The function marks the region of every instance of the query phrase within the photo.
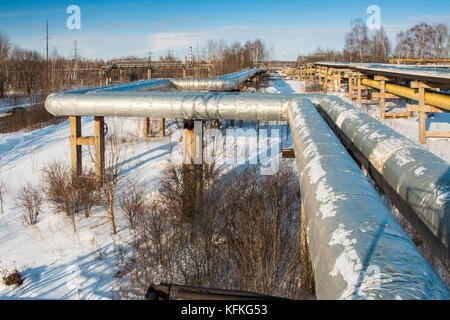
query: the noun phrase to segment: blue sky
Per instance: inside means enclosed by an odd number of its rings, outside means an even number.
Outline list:
[[[273,59],[295,59],[300,54],[307,54],[317,47],[341,49],[351,21],[358,18],[365,20],[370,16],[366,13],[367,6],[376,5],[381,8],[381,22],[391,39],[395,41],[395,34],[419,22],[446,22],[450,24],[450,1],[380,1],[376,0],[366,1],[286,1],[281,0],[237,1],[206,1],[184,0],[139,1],[135,0],[121,1],[110,0],[94,1],[77,0],[65,1],[22,1],[0,0],[0,31],[5,32],[14,44],[44,53],[45,47],[45,21],[49,20],[50,50],[57,49],[58,53],[67,56],[73,55],[74,40],[77,40],[79,54],[88,57],[112,58],[134,54],[143,57],[148,56],[148,51],[152,50],[154,59],[171,48],[180,59],[187,54],[189,46],[194,47],[194,52],[209,39],[223,39],[228,43],[234,40],[262,39],[268,48],[273,47]],[[70,5],[78,5],[81,10],[81,30],[69,30],[66,26],[67,15],[66,8]]]

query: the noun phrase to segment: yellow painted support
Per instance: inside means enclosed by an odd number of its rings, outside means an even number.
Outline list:
[[[103,181],[105,170],[105,130],[104,117],[95,116],[94,118],[95,136],[94,134],[95,146],[95,159],[96,177],[99,182]]]
[[[445,110],[450,111],[450,96],[438,93],[425,92],[425,103],[431,105],[438,107]],[[413,88],[409,88],[404,86],[392,84],[386,84],[386,91],[394,94],[401,97],[407,98],[418,101],[419,99],[419,92]],[[366,79],[362,79],[362,84],[380,90],[380,82],[375,80]]]
[[[82,152],[81,145],[77,145],[77,141],[81,136],[81,116],[71,116],[70,119],[71,137],[70,135],[71,152],[71,156],[72,174],[79,176],[82,174]]]

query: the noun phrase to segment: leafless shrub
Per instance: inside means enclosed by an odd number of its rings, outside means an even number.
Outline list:
[[[29,184],[27,184],[22,190],[18,196],[17,195],[18,206],[21,207],[24,212],[23,217],[24,222],[30,225],[35,225],[37,221],[37,218],[40,213],[43,200],[42,192],[40,189],[36,188]]]
[[[2,272],[2,280],[4,285],[7,286],[19,286],[23,284],[24,280],[24,279],[21,273],[16,269],[13,272],[9,273],[8,271],[4,270]]]
[[[134,237],[134,243],[136,264],[130,275],[132,291],[135,295],[144,292],[151,283],[168,282],[197,286],[223,288],[252,291],[265,294],[293,298],[310,298],[300,288],[301,261],[300,254],[300,199],[298,181],[289,168],[282,166],[278,174],[271,176],[261,176],[256,168],[251,167],[233,171],[222,177],[216,176],[209,181],[201,198],[199,215],[190,220],[181,219],[183,201],[182,194],[183,188],[182,167],[170,165],[166,170],[162,179],[160,193],[144,204],[144,210],[136,218]],[[129,288],[124,291],[124,296],[129,297],[131,292]]]
[[[99,193],[96,182],[92,177],[92,172],[90,171],[84,176],[78,176],[72,173],[68,166],[61,162],[55,162],[43,168],[42,175],[48,200],[52,205],[55,211],[65,213],[72,221],[74,233],[77,231],[75,217],[82,210],[84,210],[85,216],[89,218],[92,207],[99,203]]]
[[[84,211],[85,217],[89,217],[93,206],[99,205],[100,201],[100,192],[98,188],[98,181],[95,179],[93,170],[89,168],[82,176],[72,175],[72,180],[71,182],[74,189],[78,195],[78,197],[81,207]]]
[[[100,186],[100,190],[101,194],[100,203],[106,211],[111,222],[112,230],[113,235],[117,233],[117,228],[115,218],[115,209],[117,197],[117,189],[123,170],[122,162],[123,162],[126,154],[127,146],[126,142],[122,142],[121,138],[120,129],[119,133],[116,127],[111,136],[109,136],[106,142],[105,159],[105,169]]]
[[[81,208],[81,204],[79,200],[78,190],[74,186],[72,183],[72,177],[70,172],[66,166],[59,162],[54,162],[43,169],[42,175],[46,190],[47,198],[57,213],[63,212],[71,219],[74,232],[76,232],[76,226],[75,217]]]
[[[127,217],[130,227],[133,228],[135,227],[135,222],[136,216],[143,214],[144,207],[145,193],[145,189],[139,186],[135,183],[128,182],[126,190],[122,194],[119,201],[120,203],[120,207]]]
[[[291,168],[282,166],[277,174],[270,176],[260,176],[257,167],[248,167],[238,174],[234,171],[225,181],[225,186],[233,186],[221,190],[226,193],[226,204],[223,209],[223,216],[227,223],[227,240],[232,263],[232,275],[236,285],[243,289],[271,295],[291,297],[299,297],[301,292],[299,285],[300,267],[300,198],[298,182],[296,176],[292,174]]]

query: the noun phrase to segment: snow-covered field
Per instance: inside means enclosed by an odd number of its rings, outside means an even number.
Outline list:
[[[39,187],[41,169],[53,161],[70,161],[69,135],[70,131],[69,121],[60,124],[33,131],[24,131],[7,134],[0,134],[0,179],[7,183],[8,191],[5,201],[5,213],[0,215],[0,270],[12,271],[16,268],[23,273],[25,281],[22,286],[15,288],[4,286],[0,281],[0,299],[110,299],[116,297],[121,280],[114,277],[117,272],[122,270],[122,255],[130,250],[130,235],[125,217],[121,214],[117,215],[118,234],[112,236],[110,223],[103,209],[96,208],[90,218],[77,217],[77,233],[72,232],[71,221],[62,214],[56,214],[46,204],[38,219],[38,223],[33,227],[24,225],[21,212],[16,203],[15,197],[27,182]],[[172,137],[152,138],[148,141],[140,137],[142,130],[142,119],[126,118],[107,119],[108,125],[124,135],[137,137],[135,142],[128,148],[127,159],[123,163],[124,173],[121,188],[125,187],[127,177],[146,185],[148,190],[156,189],[158,180],[167,162],[178,160],[181,154],[180,132],[173,122],[168,126],[174,130]],[[273,80],[271,86],[263,91],[277,93],[304,93],[304,82],[294,80]],[[417,142],[417,120],[386,120],[386,124]],[[450,144],[448,139],[431,139],[425,147],[447,161],[450,161]],[[431,121],[430,126],[438,130],[450,130],[450,118],[438,115]],[[83,135],[92,135],[94,122],[90,116],[83,119]],[[83,148],[85,165],[91,161],[88,151]],[[437,120],[446,122],[438,125]]]
[[[111,226],[103,209],[96,208],[90,218],[77,218],[77,232],[73,233],[70,221],[62,214],[57,214],[44,204],[43,213],[39,215],[36,227],[25,226],[22,221],[21,212],[14,199],[26,182],[38,187],[40,180],[40,172],[43,167],[54,161],[70,162],[70,151],[69,138],[70,130],[69,121],[60,124],[30,132],[20,132],[0,135],[0,177],[7,184],[8,192],[5,204],[5,213],[0,216],[0,269],[11,271],[16,268],[24,273],[25,281],[23,285],[13,289],[0,285],[0,298],[77,299],[109,299],[113,297],[115,286],[115,273],[120,270],[121,255],[129,247],[129,237],[126,220],[122,215],[118,214],[118,233],[111,236]],[[127,158],[123,165],[125,174],[124,185],[127,177],[133,178],[146,185],[149,190],[154,189],[156,180],[166,162],[171,160],[169,137],[151,139],[149,142],[141,138],[128,148]],[[137,135],[142,127],[142,119],[114,119],[107,122],[125,135]],[[83,134],[93,135],[93,118],[83,118]],[[180,153],[179,136],[176,131],[173,137],[173,154]],[[88,150],[83,149],[83,161],[86,165],[91,162]]]

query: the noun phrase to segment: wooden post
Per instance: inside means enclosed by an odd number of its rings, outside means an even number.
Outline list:
[[[119,79],[120,83],[124,83],[125,82],[124,71],[125,70],[121,69],[119,71]]]
[[[150,135],[150,118],[146,117],[145,119],[144,117],[143,126],[143,134],[145,138],[148,138]]]
[[[201,129],[193,130],[197,125],[194,120],[184,120],[183,139],[182,145],[183,149],[183,162],[182,166],[183,186],[183,212],[184,218],[190,220],[194,219],[198,212],[202,197],[203,187],[203,178],[202,180],[203,172],[201,155],[202,145],[202,136]]]
[[[71,116],[70,119],[71,137],[70,135],[71,153],[71,160],[72,174],[79,176],[82,174],[82,146],[77,144],[77,140],[81,135],[81,116]]]
[[[186,78],[187,74],[187,68],[183,67],[183,78]]]
[[[348,82],[349,82],[348,91],[348,95],[350,100],[353,101],[353,84],[354,80],[353,76],[350,76]]]
[[[160,118],[160,129],[159,133],[160,137],[164,137],[165,135],[165,118]]]
[[[342,91],[341,90],[341,82],[342,78],[341,77],[341,73],[339,72],[337,76],[338,87],[337,88],[338,92]]]
[[[95,155],[95,163],[96,175],[97,181],[102,182],[104,177],[105,169],[105,130],[104,117],[96,116],[94,118],[95,134],[94,132]]]
[[[386,81],[390,80],[389,79],[385,77],[381,76],[376,76],[373,78],[377,81],[380,81],[380,88],[378,104],[380,109],[381,119],[385,119],[386,117],[385,107],[386,105]]]
[[[152,70],[149,66],[149,68],[147,68],[147,80],[153,79],[152,78]]]
[[[145,119],[144,117],[144,137],[148,138],[150,131],[150,120],[147,116]],[[152,71],[150,67],[148,67],[147,70],[147,80],[150,80],[152,77]]]
[[[361,76],[358,72],[357,77],[357,102],[358,104],[362,104],[362,91],[361,80]]]
[[[422,145],[426,143],[426,115],[424,111],[419,111],[419,141]],[[423,86],[419,86],[418,90],[419,92],[419,106],[421,107],[425,107],[425,89]]]

